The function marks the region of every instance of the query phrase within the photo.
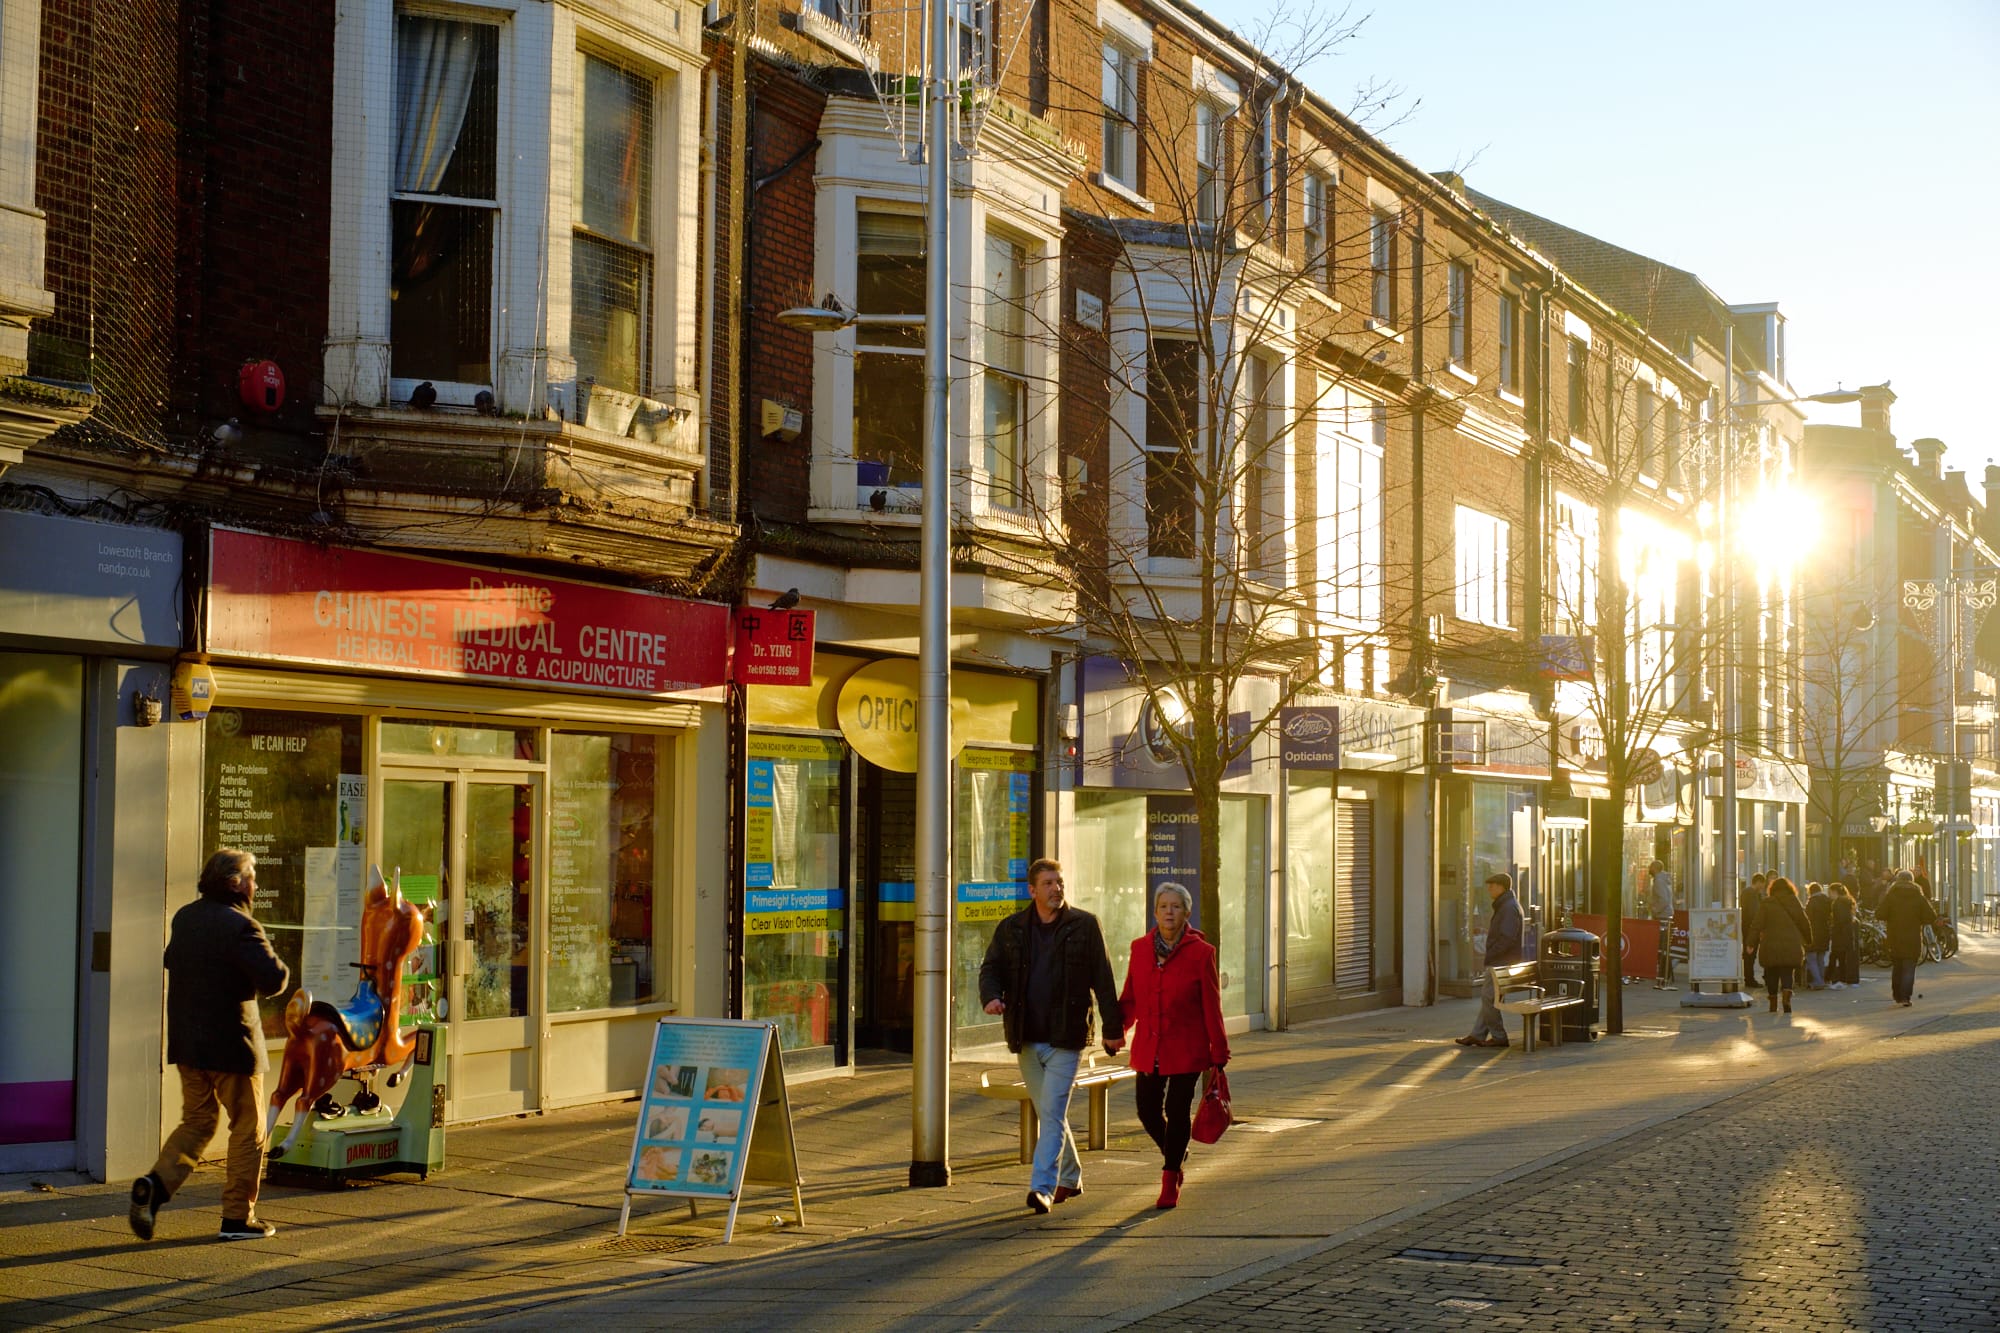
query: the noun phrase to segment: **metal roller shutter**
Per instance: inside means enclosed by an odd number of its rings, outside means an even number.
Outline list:
[[[1334,980],[1337,990],[1362,992],[1373,988],[1372,914],[1373,886],[1372,833],[1373,801],[1344,799],[1337,801],[1336,820]]]

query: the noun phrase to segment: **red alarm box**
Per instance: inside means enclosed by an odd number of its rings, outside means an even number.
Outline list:
[[[274,413],[282,407],[285,397],[285,379],[281,368],[273,361],[265,359],[245,362],[239,372],[239,395],[244,405],[254,411]]]

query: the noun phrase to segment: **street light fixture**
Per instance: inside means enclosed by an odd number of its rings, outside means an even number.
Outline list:
[[[859,312],[848,308],[830,291],[819,305],[808,305],[789,308],[775,315],[773,320],[783,327],[808,332],[837,332],[855,323],[859,316]]]

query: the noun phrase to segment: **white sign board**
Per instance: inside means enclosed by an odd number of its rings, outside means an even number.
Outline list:
[[[687,1198],[692,1216],[697,1198],[726,1199],[730,1207],[723,1242],[730,1243],[745,1180],[790,1187],[799,1225],[804,1221],[799,1169],[774,1023],[668,1018],[659,1021],[647,1070],[629,1163],[618,1235],[624,1236],[635,1195],[661,1195]]]
[[[1734,989],[1741,984],[1742,960],[1739,911],[1733,908],[1691,908],[1688,912],[1688,967],[1690,980],[1699,983],[1715,982],[1727,983]]]

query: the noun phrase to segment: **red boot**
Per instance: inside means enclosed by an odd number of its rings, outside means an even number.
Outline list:
[[[1181,1184],[1181,1172],[1163,1170],[1161,1191],[1155,1207],[1162,1209],[1170,1209],[1177,1206]]]

